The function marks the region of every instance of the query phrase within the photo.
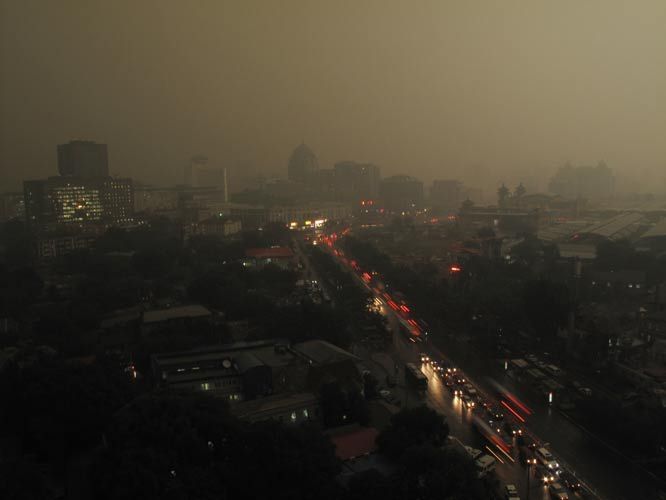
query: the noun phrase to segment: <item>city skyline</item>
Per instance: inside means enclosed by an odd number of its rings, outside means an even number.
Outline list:
[[[132,8],[133,23],[123,23],[129,3],[93,14],[93,6],[41,5],[33,10],[29,2],[3,2],[1,58],[5,77],[0,88],[0,166],[7,189],[19,187],[23,173],[37,178],[54,169],[53,145],[78,138],[109,143],[110,172],[150,183],[175,183],[192,154],[201,151],[233,173],[250,168],[263,175],[283,169],[293,147],[304,139],[325,166],[347,159],[378,164],[386,174],[407,174],[423,179],[468,177],[467,184],[533,174],[542,182],[565,162],[592,166],[602,159],[620,175],[642,174],[635,187],[642,190],[664,187],[666,109],[653,103],[664,102],[664,60],[666,7],[663,2],[645,1],[629,12],[621,5],[597,1],[546,6],[432,4],[411,10],[394,3],[378,9],[367,3],[348,9],[336,5],[317,9],[293,1],[278,7],[254,3],[260,9],[208,2],[193,10],[173,4],[144,2]],[[166,48],[171,57],[155,57]],[[38,31],[41,37],[25,36]]]

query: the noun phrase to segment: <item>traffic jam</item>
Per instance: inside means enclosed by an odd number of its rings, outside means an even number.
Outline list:
[[[336,258],[354,274],[372,295],[374,306],[385,314],[392,314],[400,326],[400,334],[420,352],[421,370],[426,377],[437,377],[453,398],[459,402],[464,411],[469,413],[472,425],[487,442],[483,450],[476,450],[468,446],[463,447],[475,462],[479,477],[483,477],[493,472],[496,464],[509,464],[520,463],[529,468],[528,475],[542,483],[549,497],[561,500],[573,497],[594,498],[590,490],[550,452],[546,444],[540,441],[525,427],[533,411],[516,396],[496,382],[490,380],[489,385],[492,389],[492,396],[482,390],[466,376],[462,370],[454,365],[428,343],[429,326],[426,322],[415,317],[405,297],[398,291],[389,292],[378,273],[361,269],[359,263],[349,258],[335,245],[338,234],[321,235],[321,241]],[[510,493],[516,486],[509,484],[505,486],[505,498],[518,499],[519,495]]]

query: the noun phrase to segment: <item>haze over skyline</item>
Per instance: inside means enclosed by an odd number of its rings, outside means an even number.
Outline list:
[[[195,4],[170,1],[113,2],[83,1],[48,2],[0,0],[0,165],[3,190],[19,188],[21,180],[56,175],[56,145],[76,138],[108,143],[110,172],[157,184],[181,182],[184,165],[199,151],[233,172],[242,164],[257,172],[286,174],[286,164],[291,150],[303,140],[318,154],[320,169],[346,158],[380,164],[383,176],[404,172],[429,182],[434,178],[460,177],[469,184],[491,185],[532,174],[545,189],[545,180],[563,163],[594,164],[603,159],[620,176],[633,177],[638,188],[663,191],[666,163],[666,3],[660,0],[563,2],[407,2],[375,1],[326,3],[301,1],[269,2],[200,1]]]

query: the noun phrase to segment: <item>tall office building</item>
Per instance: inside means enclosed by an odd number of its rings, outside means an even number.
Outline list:
[[[219,194],[223,202],[228,202],[228,187],[227,172],[226,168],[220,167],[212,167],[208,165],[208,158],[202,155],[196,155],[191,160],[190,164],[185,168],[184,177],[184,184],[193,188],[214,188],[219,191]]]
[[[65,144],[57,145],[58,169],[61,176],[70,177],[109,177],[108,160],[107,144],[100,144],[90,141],[84,141],[76,140]]]
[[[94,223],[119,224],[131,222],[133,211],[133,191],[131,179],[125,179],[106,177],[89,178],[73,177],[52,177],[45,180],[24,181],[25,210],[27,223],[35,229],[42,229],[59,224],[79,224]]]
[[[310,148],[306,144],[301,144],[291,154],[288,164],[288,179],[292,181],[308,184],[316,183],[316,174],[318,170],[318,162],[316,157]]]
[[[334,169],[334,178],[336,194],[336,199],[343,201],[348,201],[356,204],[363,200],[377,200],[379,196],[380,170],[378,166],[371,164],[363,164],[350,161],[343,161],[335,164]]]

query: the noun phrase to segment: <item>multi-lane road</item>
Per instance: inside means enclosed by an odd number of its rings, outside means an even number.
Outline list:
[[[403,308],[404,298],[394,298],[374,285],[378,280],[345,256],[329,238],[322,241],[343,267],[355,276],[359,285],[365,287],[373,296],[382,313],[386,315],[394,337],[392,355],[398,367],[407,362],[420,361],[420,352],[427,352],[432,358],[460,368],[482,394],[481,399],[490,400],[497,404],[495,383],[501,384],[530,410],[529,415],[522,413],[523,422],[505,412],[518,425],[538,442],[548,447],[567,471],[575,473],[585,487],[577,496],[616,499],[645,499],[658,498],[659,483],[640,468],[632,466],[631,462],[595,439],[555,409],[542,397],[538,397],[509,377],[499,364],[495,366],[469,355],[469,350],[461,349],[444,354],[426,339],[424,324]],[[427,404],[447,417],[452,434],[463,443],[482,450],[489,444],[472,426],[472,412],[464,406],[459,398],[454,397],[445,385],[446,378],[435,373],[427,363],[421,367],[429,380],[424,400]],[[526,466],[520,464],[514,446],[509,459],[491,445],[490,449],[499,457],[496,473],[501,482],[516,484],[522,499],[528,495],[528,471]],[[529,480],[529,498],[548,498],[548,489],[532,474]],[[416,396],[406,394],[404,385],[398,391],[406,404],[417,403]]]

